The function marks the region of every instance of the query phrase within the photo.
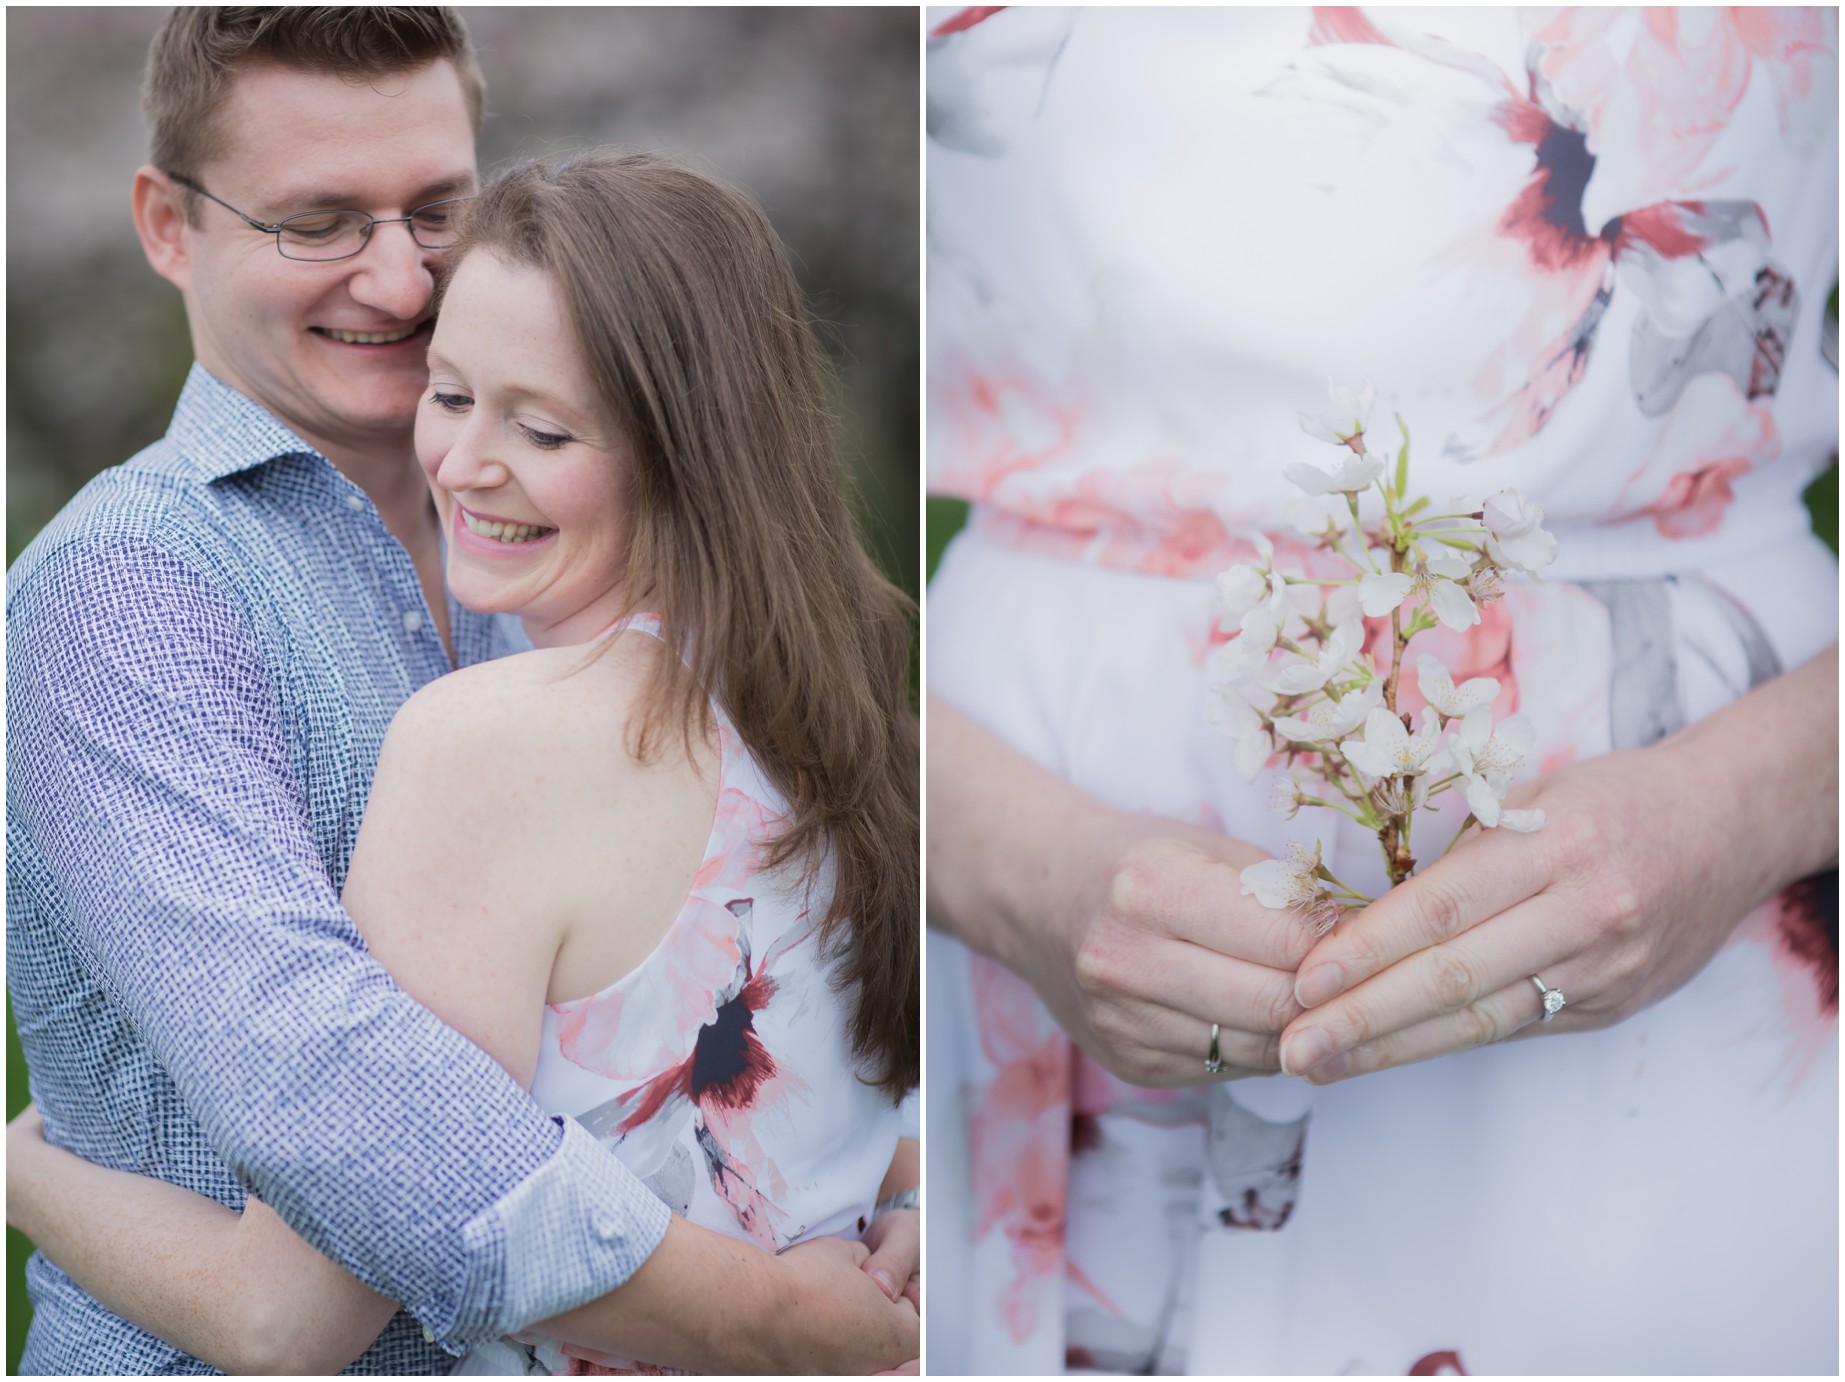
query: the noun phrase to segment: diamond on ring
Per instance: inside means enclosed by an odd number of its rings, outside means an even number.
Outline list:
[[[1540,1021],[1548,1022],[1567,1005],[1567,1000],[1561,990],[1548,987],[1540,977],[1534,975],[1530,978],[1541,994],[1543,1012]]]

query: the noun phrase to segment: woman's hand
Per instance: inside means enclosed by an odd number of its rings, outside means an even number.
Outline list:
[[[914,1209],[892,1209],[876,1215],[860,1239],[872,1253],[863,1267],[891,1300],[907,1299],[920,1313],[921,1298],[920,1248],[921,1244],[920,1213]]]
[[[1298,913],[1280,915],[1241,893],[1240,870],[1268,856],[1252,847],[1159,817],[1106,814],[1061,842],[1061,866],[1046,893],[1038,928],[1023,937],[1024,974],[1068,1033],[1105,1068],[1131,1083],[1158,1088],[1205,1081],[1212,1023],[1218,1024],[1222,1079],[1278,1071],[1278,1035],[1300,1011],[1294,993],[1295,968],[1315,938]]]
[[[1556,1033],[1610,1026],[1671,993],[1699,972],[1745,914],[1780,888],[1837,860],[1837,654],[1823,656],[1664,742],[1576,764],[1514,791],[1507,804],[1544,809],[1547,823],[1534,834],[1482,831],[1321,941],[1301,964],[1298,997],[1308,1009],[1282,1036],[1283,1067],[1317,1085],[1531,1032]],[[1541,1029],[1542,1004],[1533,976],[1567,996],[1567,1007]]]
[[[1240,893],[1240,869],[1267,856],[1253,847],[1171,819],[1116,812],[1023,756],[937,698],[929,701],[929,920],[1026,978],[1067,1033],[1108,1071],[1135,1084],[1170,1087],[1205,1081],[1212,1023],[1220,1024],[1221,1079],[1279,1070],[1277,1037],[1300,1010],[1293,993],[1294,970],[1315,939],[1303,918],[1279,915]]]

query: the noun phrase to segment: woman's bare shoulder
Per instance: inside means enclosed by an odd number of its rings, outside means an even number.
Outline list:
[[[538,756],[567,763],[592,753],[599,771],[606,772],[628,756],[623,746],[630,717],[639,708],[653,663],[664,652],[658,641],[641,634],[618,635],[606,650],[578,646],[528,651],[456,670],[424,686],[407,701],[391,724],[389,742],[402,751],[446,757],[486,754],[493,771],[518,766],[502,761],[509,755]]]

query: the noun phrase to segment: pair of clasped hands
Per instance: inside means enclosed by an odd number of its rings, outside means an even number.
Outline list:
[[[1321,937],[1299,913],[1272,911],[1240,891],[1240,869],[1267,856],[1263,850],[1168,818],[1115,812],[1008,749],[950,707],[931,703],[931,917],[1027,978],[1073,1040],[1118,1077],[1148,1087],[1201,1082],[1214,1022],[1225,1079],[1280,1071],[1321,1085],[1505,1039],[1610,1026],[1666,996],[1697,974],[1752,907],[1793,881],[1837,864],[1837,665],[1835,649],[1657,745],[1594,757],[1513,789],[1507,806],[1543,809],[1547,824],[1530,835],[1471,827],[1449,852]],[[1565,994],[1569,1004],[1547,1024],[1534,976]],[[1801,723],[1821,727],[1815,737],[1785,732]],[[1310,839],[1315,825],[1303,811],[1300,838]]]

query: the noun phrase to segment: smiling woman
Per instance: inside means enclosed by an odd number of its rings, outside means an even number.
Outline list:
[[[611,626],[632,599],[622,580],[633,459],[625,433],[600,399],[581,352],[574,344],[569,310],[554,278],[538,268],[510,263],[489,251],[467,255],[450,282],[430,353],[430,381],[415,424],[417,457],[432,487],[448,538],[446,580],[454,597],[478,611],[520,611],[536,647],[578,642]]]

